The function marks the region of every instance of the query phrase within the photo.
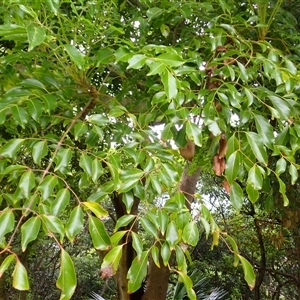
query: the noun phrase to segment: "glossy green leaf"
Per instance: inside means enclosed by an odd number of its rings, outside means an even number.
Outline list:
[[[12,284],[14,288],[21,291],[28,290],[29,290],[29,282],[27,273],[26,269],[22,263],[17,259],[16,264],[14,270],[12,274],[13,280]]]
[[[117,231],[120,227],[124,227],[126,226],[133,221],[136,217],[135,215],[124,215],[122,216],[117,220],[114,231]]]
[[[102,273],[110,277],[114,275],[116,272],[119,266],[119,263],[122,255],[123,245],[118,245],[110,250],[105,256],[102,263],[101,268]]]
[[[60,300],[67,300],[71,299],[72,295],[74,294],[77,283],[76,271],[75,270],[74,264],[69,254],[62,248],[61,249],[61,255],[60,264],[61,262],[60,272],[58,278],[56,282],[56,286],[61,290],[61,293]]]
[[[166,233],[165,239],[166,237],[166,242],[167,240],[172,248],[173,248],[178,241],[179,236],[178,234],[178,230],[176,225],[174,221],[172,221],[168,224],[167,228]]]
[[[125,235],[128,233],[128,230],[124,230],[122,231],[118,231],[113,234],[110,238],[112,248],[118,245],[120,241],[124,236]]]
[[[64,235],[64,227],[61,220],[54,216],[48,215],[41,215],[41,219],[44,225],[43,227],[47,235],[49,232],[54,233],[58,233],[60,236],[60,241],[63,241]]]
[[[32,151],[32,155],[33,159],[36,164],[40,165],[41,163],[42,158],[43,158],[48,154],[48,150],[47,143],[46,141],[41,141],[34,144]]]
[[[265,164],[267,164],[268,160],[267,154],[265,149],[263,141],[261,136],[253,132],[246,132],[246,134],[247,140],[253,153],[259,162],[261,162]]]
[[[0,225],[1,223],[0,230],[0,241],[1,243],[3,239],[6,234],[12,231],[13,231],[15,224],[15,218],[13,212],[9,209],[8,208],[0,212]]]
[[[83,212],[80,204],[73,209],[71,213],[68,221],[65,227],[66,233],[66,235],[71,242],[73,242],[75,238],[76,235],[83,229],[84,223]]]
[[[197,298],[197,297],[193,289],[193,283],[189,276],[182,272],[178,271],[177,272],[179,276],[180,281],[182,281],[183,282],[189,298],[191,300],[196,300]]]
[[[256,127],[258,133],[262,138],[263,142],[268,148],[272,149],[275,139],[274,136],[274,130],[270,124],[263,116],[256,114],[254,115]]]
[[[122,201],[125,205],[127,214],[128,213],[130,213],[132,206],[134,202],[134,197],[132,193],[130,192],[125,192],[126,193],[123,193],[122,197]]]
[[[140,258],[143,251],[143,245],[142,241],[140,237],[137,233],[133,232],[131,232],[132,240],[132,245],[135,250],[137,254],[137,257]]]
[[[55,166],[55,171],[59,171],[62,173],[66,173],[65,171],[68,167],[70,163],[72,157],[72,153],[71,149],[67,149],[61,148],[58,152],[54,160],[55,160],[56,168]]]
[[[164,242],[162,246],[161,247],[161,255],[163,262],[164,265],[167,266],[169,262],[169,260],[171,256],[171,250],[169,245],[168,242]]]
[[[100,219],[108,216],[108,213],[99,203],[95,202],[84,202],[80,203],[82,204],[90,210],[96,215],[96,217]]]
[[[30,194],[30,192],[35,186],[35,177],[32,171],[27,171],[29,172],[24,172],[20,179],[19,183],[18,185],[22,192],[26,198],[29,198]]]
[[[167,229],[167,227],[169,223],[169,217],[167,213],[163,210],[159,210],[158,213],[158,222],[161,234],[164,236]]]
[[[244,273],[244,277],[250,289],[250,290],[254,290],[253,289],[255,285],[256,277],[252,266],[248,261],[248,260],[243,257],[244,256],[238,255],[240,262],[241,262]]]
[[[289,169],[289,173],[291,176],[291,183],[293,186],[296,182],[299,176],[298,170],[297,169],[294,164],[290,164]]]
[[[74,136],[75,140],[78,140],[80,137],[88,132],[88,127],[85,123],[81,122],[78,122],[74,127]]]
[[[192,246],[196,246],[199,240],[199,231],[197,225],[194,221],[191,221],[184,227],[182,235],[182,239],[185,243],[190,245]]]
[[[153,75],[160,74],[164,73],[166,69],[166,65],[164,63],[157,61],[150,61],[145,63],[149,64],[148,65],[150,69],[150,70],[147,75],[149,76]]]
[[[138,290],[141,286],[143,281],[147,274],[148,253],[148,251],[145,251],[141,253],[140,257],[135,257],[129,270],[128,271],[127,277],[128,281],[128,293],[133,293]]]
[[[95,184],[97,182],[99,178],[104,172],[101,161],[99,161],[96,157],[92,162],[92,180]]]
[[[83,54],[75,47],[71,45],[64,45],[64,47],[72,61],[76,64],[79,69],[83,69],[85,65],[85,60]]]
[[[184,253],[180,246],[176,245],[175,249],[176,251],[176,259],[179,272],[180,271],[186,272],[187,270],[187,265]]]
[[[169,71],[166,71],[162,74],[161,79],[164,86],[164,89],[168,98],[168,99],[172,99],[176,97],[178,92],[177,87],[176,79],[175,78]]]
[[[196,124],[191,122],[187,122],[186,127],[186,133],[189,139],[193,140],[194,142],[197,146],[202,147],[202,131],[199,125]]]
[[[225,237],[225,238],[230,244],[232,248],[233,249],[231,249],[234,255],[234,267],[237,267],[239,262],[239,254],[238,256],[239,252],[238,247],[235,240],[230,236],[226,234]]]
[[[0,279],[3,276],[4,272],[8,269],[11,264],[15,259],[16,258],[14,254],[11,254],[6,257],[5,258],[2,262],[0,268]]]
[[[253,185],[249,183],[248,185],[247,183],[246,190],[249,200],[253,203],[254,203],[258,200],[259,196],[259,191],[253,187]]]
[[[235,151],[229,156],[226,162],[226,167],[225,172],[226,178],[229,184],[232,184],[235,179],[236,179],[238,175],[241,162],[242,159],[239,151]]]
[[[286,171],[287,163],[286,161],[283,157],[279,159],[276,164],[276,171],[275,171],[277,175],[279,175],[285,172]]]
[[[151,249],[151,255],[154,262],[159,269],[160,267],[159,249],[156,246],[152,246]]]
[[[26,27],[28,39],[29,44],[28,51],[30,51],[35,47],[39,45],[44,41],[46,37],[46,33],[44,28],[41,26],[36,26],[35,24],[31,23]]]
[[[143,67],[147,59],[148,58],[144,55],[142,54],[137,54],[133,56],[132,56],[128,61],[129,64],[127,68],[129,69],[130,68],[135,69],[139,69]]]
[[[84,153],[80,156],[79,165],[89,176],[92,176],[92,160],[90,156],[88,154]]]
[[[262,188],[263,180],[263,178],[260,167],[259,167],[256,165],[255,165],[249,170],[248,175],[247,183],[251,185],[254,189],[259,190]]]
[[[89,216],[89,221],[88,219],[89,227],[89,232],[92,238],[92,240],[94,247],[98,250],[108,250],[111,244],[110,239],[106,231],[104,224],[98,219],[92,216]]]
[[[43,180],[38,187],[38,189],[41,193],[41,196],[43,200],[47,200],[53,193],[54,189],[58,183],[57,177],[52,175],[47,175]]]
[[[70,201],[70,191],[67,189],[66,188],[59,190],[59,191],[56,196],[55,200],[51,203],[50,208],[52,215],[57,216],[62,212],[69,203]]]
[[[40,230],[41,225],[41,221],[39,217],[30,217],[21,227],[21,245],[23,253],[26,249],[29,242],[36,240]]]
[[[269,98],[272,102],[279,115],[284,119],[288,119],[291,115],[291,111],[290,106],[287,101],[284,100],[276,96],[270,95]]]
[[[243,201],[243,191],[239,184],[235,182],[234,181],[231,185],[230,190],[230,199],[233,206],[237,211],[240,211],[241,207],[242,209]]]
[[[152,236],[156,238],[158,238],[157,228],[155,226],[152,222],[144,217],[143,216],[140,220],[141,225],[143,226],[144,230]]]
[[[28,122],[29,116],[26,110],[20,106],[13,106],[11,109],[12,114],[15,121],[18,124],[23,128],[25,128],[25,126]]]
[[[164,64],[170,67],[178,67],[184,64],[185,62],[178,54],[170,53],[163,53],[155,58],[155,60]]]
[[[15,158],[15,157],[17,153],[21,148],[24,142],[24,139],[20,139],[19,138],[11,140],[3,145],[0,149],[0,155],[4,157]]]

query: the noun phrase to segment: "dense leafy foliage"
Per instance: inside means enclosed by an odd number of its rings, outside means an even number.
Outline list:
[[[70,299],[75,291],[77,280],[74,263],[65,245],[75,243],[82,230],[87,229],[102,261],[101,270],[103,279],[114,276],[120,299],[161,299],[167,287],[170,271],[182,282],[190,299],[196,299],[192,281],[187,272],[191,249],[199,243],[199,229],[213,235],[212,245],[217,246],[221,234],[231,249],[235,267],[240,264],[249,287],[254,289],[255,275],[249,261],[239,253],[237,244],[231,236],[219,230],[208,208],[200,201],[197,217],[189,209],[196,199],[195,186],[200,168],[214,171],[215,176],[220,176],[235,210],[241,211],[246,200],[265,209],[278,205],[289,206],[289,187],[297,182],[299,165],[297,159],[300,132],[299,115],[299,73],[297,69],[299,51],[297,19],[282,6],[283,1],[227,1],[219,0],[207,2],[185,1],[96,1],[49,0],[44,1],[5,1],[9,4],[0,8],[1,65],[0,70],[0,128],[1,132],[0,165],[1,187],[0,240],[2,260],[0,275],[13,265],[12,286],[22,292],[30,288],[26,266],[31,244],[48,235],[59,252],[60,269],[57,274],[56,286],[61,292],[60,299]],[[273,196],[275,188],[279,190],[275,202]],[[164,124],[159,134],[157,124]]]

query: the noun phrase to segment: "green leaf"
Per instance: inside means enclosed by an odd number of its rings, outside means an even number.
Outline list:
[[[12,262],[15,258],[15,255],[13,254],[11,254],[7,256],[2,262],[0,268],[0,278],[2,277],[4,273],[8,268]]]
[[[35,143],[32,150],[32,154],[34,162],[39,165],[41,164],[41,159],[47,155],[48,154],[48,150],[47,143],[46,141],[42,141]]]
[[[200,147],[202,147],[202,131],[200,127],[196,124],[192,122],[187,122],[186,125],[186,133],[189,139],[193,140],[196,145]]]
[[[246,81],[248,80],[248,76],[247,71],[244,65],[237,61],[238,66],[241,72],[241,78],[244,80],[242,81]]]
[[[94,247],[98,250],[106,250],[110,248],[111,242],[104,225],[100,220],[92,216],[89,216],[89,221],[88,219],[89,227],[89,231],[92,238],[92,240]]]
[[[246,189],[246,191],[248,195],[248,197],[252,203],[254,203],[258,200],[259,196],[259,192],[258,190],[254,188],[252,184],[247,184]]]
[[[177,272],[179,276],[180,281],[182,281],[183,282],[189,298],[191,300],[196,300],[197,298],[197,297],[193,289],[193,283],[189,276],[182,272],[178,271]]]
[[[72,295],[74,294],[77,283],[76,273],[75,270],[73,262],[69,254],[62,248],[61,249],[61,259],[60,261],[61,265],[60,272],[58,278],[56,282],[56,286],[61,290],[61,293],[60,300],[67,300],[71,299]]]
[[[178,54],[170,53],[163,53],[155,58],[155,60],[168,66],[169,67],[178,67],[184,64],[185,62]]]
[[[136,218],[136,216],[134,215],[124,215],[122,216],[117,220],[114,231],[115,233],[120,227],[124,227],[126,226]]]
[[[30,192],[35,186],[35,179],[34,175],[32,171],[27,171],[29,172],[24,172],[20,179],[18,186],[21,190],[25,197],[25,198],[29,198],[30,194]]]
[[[241,155],[239,151],[235,151],[229,156],[226,162],[226,167],[225,172],[226,178],[229,184],[232,184],[238,175],[241,161]]]
[[[136,168],[129,168],[122,171],[120,175],[120,182],[119,193],[125,193],[132,189],[134,186],[140,179],[144,174],[144,171],[141,170]]]
[[[114,275],[116,272],[118,268],[120,260],[122,256],[123,245],[117,245],[117,246],[111,249],[105,256],[102,263],[101,268],[102,274],[106,275],[106,277],[110,277]]]
[[[143,251],[143,244],[141,240],[141,239],[138,234],[132,231],[131,233],[132,239],[132,243],[133,247],[135,250],[137,254],[137,257],[140,258]]]
[[[36,240],[37,237],[39,233],[41,225],[41,221],[39,217],[30,217],[21,227],[21,245],[23,253],[26,249],[29,242]]]
[[[163,210],[159,210],[158,213],[158,222],[160,229],[162,235],[164,236],[165,232],[166,232],[167,226],[169,222],[169,218],[167,213]]]
[[[176,97],[178,92],[177,87],[176,79],[175,78],[170,72],[166,70],[162,75],[161,78],[167,96],[170,100]]]
[[[54,216],[48,215],[41,215],[41,218],[45,227],[43,227],[47,235],[50,232],[54,233],[58,233],[60,236],[60,240],[62,243],[64,236],[64,227],[61,220]]]
[[[255,274],[252,266],[248,261],[248,260],[243,257],[244,256],[238,255],[240,262],[241,262],[244,273],[244,277],[250,289],[250,290],[254,290],[253,289],[255,285]]]
[[[179,236],[178,234],[178,230],[176,225],[174,221],[172,221],[168,224],[166,232],[166,242],[167,240],[172,248],[173,248],[178,241]]]
[[[85,153],[84,153],[80,156],[79,165],[89,176],[92,176],[92,159]]]
[[[45,0],[46,5],[48,9],[54,13],[56,15],[57,15],[59,7],[59,2],[61,1],[57,0]]]
[[[146,62],[150,69],[150,70],[147,74],[147,76],[150,76],[158,74],[162,74],[166,69],[166,65],[164,63],[156,61],[152,61],[150,60]]]
[[[160,268],[160,261],[159,254],[159,250],[156,246],[152,246],[151,251],[152,258],[157,267]]]
[[[99,178],[104,172],[102,165],[102,164],[96,157],[92,162],[92,180],[95,184],[97,182]]]
[[[128,233],[128,230],[123,230],[125,231],[118,231],[111,236],[110,238],[112,247],[114,247],[119,244],[120,240],[124,237],[124,235]]]
[[[28,51],[30,51],[35,47],[41,44],[45,40],[46,36],[46,34],[44,28],[40,26],[36,26],[36,25],[32,23],[28,25],[26,29],[27,31],[28,40],[29,44]]]
[[[12,284],[15,289],[20,290],[29,290],[29,284],[27,272],[23,264],[17,259],[16,264],[14,270],[12,274],[13,279],[13,283]]]
[[[15,224],[15,218],[13,212],[9,209],[8,208],[0,212],[0,225],[1,223],[0,230],[0,243],[3,240],[5,235],[10,232],[13,231]]]
[[[238,247],[234,239],[228,235],[226,233],[225,235],[225,239],[231,244],[233,255],[234,253],[234,267],[237,267],[239,262],[239,255],[238,257],[239,252]]]
[[[58,152],[54,160],[56,165],[54,171],[58,171],[57,170],[64,174],[70,163],[72,157],[72,153],[71,149],[68,148],[68,149],[61,148]]]
[[[180,271],[186,271],[187,269],[187,265],[184,253],[180,246],[176,245],[176,259],[179,272]]]
[[[66,225],[66,234],[69,240],[72,242],[74,241],[76,235],[83,229],[84,223],[83,213],[82,209],[80,205],[77,205],[72,211],[70,215],[70,217]]]
[[[287,119],[292,115],[290,106],[287,101],[284,100],[276,96],[274,96],[270,95],[269,98],[272,102],[277,112],[278,112],[282,119]]]
[[[276,171],[275,171],[278,176],[286,171],[287,163],[286,161],[283,157],[279,159],[276,164]]]
[[[34,120],[38,122],[44,110],[44,107],[40,100],[35,99],[31,99],[27,101],[27,105],[29,113]],[[45,88],[44,85],[43,88]]]
[[[153,223],[149,220],[144,217],[143,216],[140,220],[141,225],[143,226],[144,230],[152,236],[156,238],[158,238],[157,229]]]
[[[251,185],[254,189],[258,190],[262,189],[263,179],[263,178],[260,167],[259,167],[256,165],[255,165],[249,170],[248,175],[247,183]]]
[[[230,190],[230,199],[233,206],[237,211],[240,211],[241,207],[242,209],[243,201],[243,191],[239,184],[235,182],[234,181],[231,185]]]
[[[64,47],[72,61],[76,64],[79,69],[83,69],[85,65],[85,60],[83,55],[78,49],[71,45],[64,45]]]
[[[130,213],[132,206],[134,202],[134,197],[132,193],[133,192],[125,192],[126,193],[123,193],[122,197],[122,201],[125,205],[127,214],[128,213]]]
[[[298,172],[297,168],[294,166],[296,165],[290,164],[289,169],[289,173],[291,177],[291,184],[294,185],[297,180],[299,175]]]
[[[11,140],[2,146],[0,150],[0,155],[4,157],[15,158],[15,157],[17,153],[21,148],[23,144],[24,140],[25,139],[20,139],[19,138]]]
[[[199,231],[197,225],[194,221],[191,221],[185,226],[183,230],[182,238],[183,242],[192,246],[196,246],[199,240]]]
[[[246,132],[246,134],[247,140],[253,153],[259,162],[261,162],[267,165],[268,159],[267,155],[262,138],[261,137],[261,136],[253,132]]]
[[[286,68],[289,70],[291,74],[296,75],[297,75],[297,71],[298,71],[296,66],[295,66],[293,62],[287,59],[285,59]]]
[[[134,69],[139,69],[143,67],[147,59],[147,57],[145,55],[141,54],[137,54],[133,56],[128,60],[129,65],[128,65],[127,69],[131,68]]]
[[[145,251],[141,253],[140,257],[135,257],[129,270],[128,271],[127,277],[128,281],[128,293],[133,293],[138,290],[141,286],[143,281],[147,274],[148,253],[148,251]]]
[[[274,134],[274,130],[272,126],[270,124],[263,116],[256,114],[254,114],[255,121],[256,127],[257,130],[259,135],[261,136],[264,143],[268,148],[272,149],[275,139]]]
[[[161,249],[161,255],[164,265],[167,266],[170,258],[171,256],[171,250],[169,245],[168,242],[165,241],[162,246]]]
[[[80,203],[82,204],[90,210],[96,215],[96,217],[100,219],[108,216],[108,212],[98,203],[94,202],[84,202]]]
[[[11,109],[12,115],[16,123],[20,125],[23,128],[25,128],[25,126],[28,122],[29,117],[27,111],[23,108],[20,106],[13,106]]]
[[[57,216],[62,212],[69,203],[70,201],[70,193],[69,189],[65,188],[60,190],[59,191],[56,196],[55,200],[51,203],[50,208],[52,215]]]
[[[74,127],[74,137],[76,141],[83,135],[88,132],[88,127],[85,123],[81,122],[78,122]]]
[[[54,189],[58,183],[57,177],[52,175],[47,175],[43,180],[38,187],[38,189],[41,193],[41,196],[43,200],[47,200],[52,194],[54,190]]]
[[[123,47],[119,47],[121,48],[117,49],[115,53],[116,63],[120,61],[127,62],[130,58],[132,55],[130,51],[127,48]]]

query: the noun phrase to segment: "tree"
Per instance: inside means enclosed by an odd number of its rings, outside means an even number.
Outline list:
[[[197,197],[195,190],[200,168],[213,168],[216,176],[220,176],[236,211],[242,210],[245,194],[254,205],[260,196],[272,192],[269,175],[273,174],[280,191],[280,199],[286,207],[289,203],[286,184],[280,176],[285,173],[292,185],[297,181],[299,165],[295,159],[300,132],[298,113],[299,75],[297,69],[298,33],[296,17],[281,7],[283,1],[229,1],[217,0],[209,2],[183,1],[96,1],[48,0],[44,3],[39,1],[7,1],[9,5],[0,8],[1,63],[0,114],[1,145],[0,152],[1,192],[0,237],[2,252],[1,275],[14,262],[12,286],[21,291],[28,291],[27,259],[30,247],[40,236],[49,235],[60,252],[60,269],[56,285],[61,291],[61,299],[71,299],[76,286],[76,276],[73,262],[65,246],[65,238],[73,243],[86,225],[94,246],[100,254],[102,278],[114,277],[119,299],[165,299],[170,275],[174,273],[184,284],[190,300],[196,298],[187,272],[189,249],[199,242],[199,226],[213,236],[213,246],[217,245],[221,233],[205,204],[200,203],[201,216],[195,219],[190,210]],[[235,241],[225,234],[233,253],[235,265],[241,263],[248,285],[253,289],[255,280],[252,266],[238,251]],[[157,124],[163,124],[162,132],[157,133]]]

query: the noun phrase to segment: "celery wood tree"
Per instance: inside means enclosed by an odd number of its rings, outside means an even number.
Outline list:
[[[76,287],[76,276],[72,260],[64,246],[64,241],[76,242],[76,237],[86,225],[101,259],[101,273],[103,278],[113,277],[117,285],[118,300],[165,299],[170,273],[185,285],[190,300],[196,298],[187,270],[190,248],[198,243],[198,226],[202,226],[208,235],[213,234],[213,246],[217,245],[219,238],[225,239],[232,252],[235,266],[241,263],[250,289],[255,285],[255,276],[249,262],[240,255],[235,241],[218,228],[204,204],[200,200],[198,213],[190,214],[191,205],[199,196],[194,193],[200,168],[208,168],[221,177],[233,207],[239,212],[246,197],[255,205],[261,195],[271,195],[273,187],[268,176],[276,179],[283,204],[288,206],[287,187],[279,175],[286,173],[292,185],[297,181],[299,166],[294,157],[299,148],[300,127],[298,114],[299,74],[297,68],[299,34],[294,17],[283,9],[283,1],[233,1],[217,0],[205,2],[191,1],[156,1],[144,0],[112,1],[61,0],[29,1],[5,0],[0,9],[0,120],[1,142],[0,155],[1,196],[0,231],[2,288],[5,277],[12,270],[12,285],[24,296],[30,287],[26,266],[26,258],[32,244],[43,235],[50,236],[61,254],[57,286],[61,291],[61,299],[70,299]],[[113,232],[108,225],[111,220],[115,223]],[[157,125],[164,126],[158,135]]]

